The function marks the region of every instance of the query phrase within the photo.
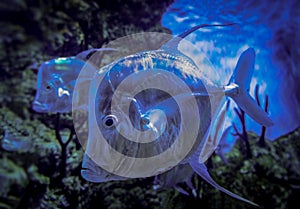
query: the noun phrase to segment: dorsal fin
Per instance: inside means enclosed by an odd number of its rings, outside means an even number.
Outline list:
[[[201,28],[209,27],[220,26],[229,26],[237,24],[235,23],[228,23],[226,24],[202,24],[194,27],[173,38],[161,47],[161,49],[168,50],[177,50],[179,45],[180,41],[193,32]]]
[[[84,61],[87,61],[94,53],[102,51],[118,51],[118,49],[110,48],[92,48],[81,52],[76,55],[76,58],[80,59]]]

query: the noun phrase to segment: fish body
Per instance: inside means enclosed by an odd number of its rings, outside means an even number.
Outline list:
[[[106,180],[99,170],[99,165],[97,159],[101,159],[102,166],[107,170],[113,171],[120,170],[124,173],[134,175],[132,169],[140,159],[153,158],[166,152],[168,148],[176,143],[176,138],[180,135],[181,123],[185,115],[192,120],[198,114],[200,121],[194,121],[202,124],[196,129],[197,134],[196,139],[191,148],[180,161],[177,166],[188,164],[190,168],[213,186],[231,196],[251,204],[256,205],[250,201],[230,192],[217,184],[209,175],[204,163],[216,148],[222,135],[218,129],[224,119],[224,111],[220,111],[225,103],[227,97],[231,97],[237,104],[241,108],[258,123],[265,126],[272,126],[272,121],[268,116],[255,102],[248,93],[255,60],[255,51],[251,48],[245,50],[241,55],[228,85],[222,86],[215,85],[203,74],[203,70],[196,65],[189,57],[181,53],[178,49],[178,45],[184,37],[201,27],[207,27],[204,25],[195,27],[170,41],[158,50],[148,51],[138,53],[124,57],[100,69],[92,82],[90,90],[91,103],[89,107],[89,134],[86,155],[90,156],[89,163],[84,160],[83,165],[82,176],[87,180],[95,182],[102,182]],[[137,159],[131,163],[132,167],[127,165],[125,157],[114,157],[112,153],[102,146],[98,139],[100,135],[94,130],[99,130],[111,148],[131,159]],[[149,176],[162,175],[171,169],[177,169],[175,165],[170,167],[161,167],[150,171]],[[166,83],[172,87],[172,95],[155,87],[148,88],[153,82],[157,84]],[[175,155],[180,151],[180,147],[176,150],[160,160],[166,163],[179,156]],[[181,91],[182,86],[178,84],[176,77],[180,78],[192,93],[190,94]],[[196,100],[197,111],[185,107],[192,107],[191,99]],[[185,135],[185,141],[192,140],[189,135]],[[156,138],[153,142],[146,141],[150,137]],[[113,102],[116,97],[119,101],[117,105]],[[118,92],[118,88],[122,85],[123,91]],[[123,85],[123,80],[131,80]],[[128,108],[128,112],[124,111],[124,107]],[[144,130],[148,134],[141,134]],[[131,96],[134,91],[136,96]],[[112,171],[112,175],[118,175]],[[179,101],[181,108],[177,103]]]

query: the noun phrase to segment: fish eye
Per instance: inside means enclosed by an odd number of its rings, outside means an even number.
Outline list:
[[[147,117],[142,117],[141,119],[141,123],[144,125],[146,125],[150,124],[150,119]]]
[[[49,91],[53,88],[53,84],[51,83],[47,83],[45,87],[46,90]]]
[[[47,82],[44,87],[46,92],[49,93],[53,91],[54,87],[53,83],[49,82]]]
[[[117,117],[114,115],[109,115],[105,116],[105,117],[103,121],[103,125],[108,128],[112,127],[116,125],[118,121]]]

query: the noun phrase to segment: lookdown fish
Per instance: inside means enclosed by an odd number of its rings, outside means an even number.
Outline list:
[[[210,184],[219,190],[233,197],[256,206],[256,204],[229,191],[217,184],[211,177],[207,170],[205,162],[217,147],[222,134],[218,129],[224,119],[224,111],[221,111],[228,97],[234,100],[236,104],[258,123],[267,127],[274,124],[265,111],[261,109],[249,94],[249,87],[254,68],[255,52],[253,48],[249,48],[241,54],[231,77],[227,85],[221,86],[213,84],[203,73],[203,69],[199,68],[192,59],[179,51],[178,46],[186,36],[198,29],[212,25],[199,25],[172,39],[157,50],[147,51],[138,53],[124,57],[100,69],[96,74],[91,84],[90,93],[92,102],[89,107],[89,135],[84,159],[82,165],[82,176],[87,180],[93,182],[102,182],[112,180],[120,180],[126,178],[109,172],[103,175],[103,170],[94,159],[101,159],[101,165],[107,166],[113,170],[121,170],[130,173],[132,166],[136,166],[134,161],[131,165],[124,163],[126,159],[121,157],[115,158],[112,153],[104,149],[99,139],[99,134],[96,130],[100,130],[107,143],[115,150],[132,159],[142,159],[151,158],[164,153],[174,142],[175,138],[179,135],[185,114],[189,114],[188,119],[198,115],[200,120],[194,145],[184,159],[176,166],[172,168],[174,173],[180,172],[180,167],[185,165],[190,168]],[[176,90],[180,91],[181,87],[175,77],[179,78],[190,88],[191,94],[183,94],[171,95],[154,87],[139,92],[132,98],[131,92],[144,86],[151,86],[151,82],[164,83],[175,88],[179,86]],[[196,100],[198,111],[193,113],[193,109],[181,108],[175,103],[179,102],[189,108],[192,98]],[[136,130],[144,131],[156,137],[155,141],[150,142],[142,135],[137,135]],[[166,158],[177,158],[177,154],[182,147],[178,146],[178,148]],[[127,82],[122,88],[122,92],[117,91],[119,86],[127,78],[134,82]],[[123,106],[127,105],[130,100],[129,112],[124,111]],[[188,135],[184,135],[186,141],[193,140]],[[118,98],[119,104],[113,104],[114,98]],[[169,169],[162,166],[161,170],[165,171]],[[170,78],[168,74],[177,75]],[[179,178],[178,182],[187,180]],[[180,110],[184,111],[181,115]],[[124,89],[128,89],[127,93]]]
[[[64,113],[71,112],[72,108],[72,99],[74,87],[77,78],[81,70],[84,66],[90,69],[89,75],[93,75],[93,71],[95,73],[98,66],[93,65],[95,64],[86,61],[95,53],[103,51],[112,51],[116,49],[108,48],[93,48],[80,53],[75,56],[69,57],[61,57],[50,60],[42,63],[38,70],[37,86],[37,90],[34,102],[33,103],[33,109],[37,112],[44,113],[49,112],[60,113]],[[85,81],[87,82],[86,86],[89,86],[90,77],[87,77]],[[86,95],[83,91],[80,95]]]
[[[6,130],[3,138],[1,142],[1,146],[4,150],[9,151],[20,151],[24,152],[28,151],[31,147],[33,145],[29,142],[31,141],[27,139],[28,137],[24,135],[18,133],[14,133],[7,131]]]

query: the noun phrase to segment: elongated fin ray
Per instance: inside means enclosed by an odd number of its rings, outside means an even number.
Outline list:
[[[207,182],[217,189],[227,194],[232,197],[247,203],[257,207],[261,207],[261,206],[240,196],[231,192],[217,184],[211,177],[207,170],[206,165],[202,163],[198,163],[197,161],[191,161],[190,164],[196,173],[199,175]]]
[[[188,196],[190,194],[188,192],[179,186],[174,186],[175,189],[179,192]]]
[[[91,48],[93,49],[89,49],[81,52],[76,55],[76,58],[83,60],[83,61],[87,61],[94,53],[102,51],[118,51],[117,49],[111,48]]]
[[[194,27],[189,30],[188,30],[172,39],[162,46],[161,49],[168,50],[177,50],[179,45],[180,41],[193,32],[201,28],[210,27],[214,27],[221,26],[219,27],[225,26],[229,26],[237,24],[235,23],[229,23],[225,24],[202,24]]]

